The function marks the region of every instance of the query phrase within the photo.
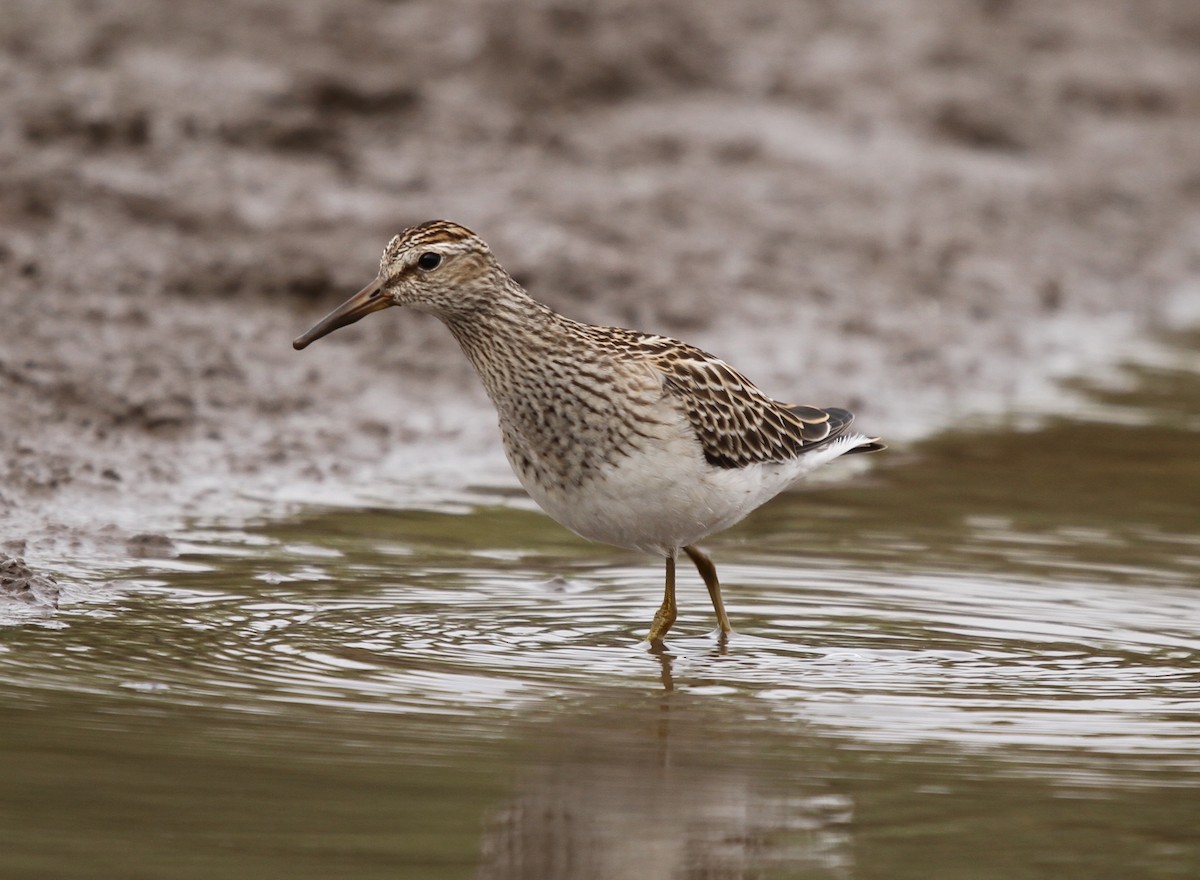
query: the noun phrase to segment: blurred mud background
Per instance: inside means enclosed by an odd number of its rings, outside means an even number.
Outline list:
[[[543,1],[213,0],[206,2],[4,0],[0,28],[0,554],[167,552],[145,533],[184,515],[235,511],[238,497],[318,497],[325,487],[371,484],[399,499],[414,480],[471,480],[471,461],[500,462],[492,412],[448,333],[429,317],[389,311],[297,354],[289,340],[373,276],[383,244],[404,225],[440,216],[472,226],[534,295],[573,316],[680,335],[728,358],[779,399],[855,407],[863,428],[902,441],[964,417],[1044,403],[1052,378],[1111,360],[1117,346],[1195,317],[1200,266],[1200,5],[1192,0],[978,0]]]

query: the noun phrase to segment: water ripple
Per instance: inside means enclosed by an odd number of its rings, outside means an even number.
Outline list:
[[[0,677],[23,689],[81,687],[97,693],[125,690],[156,700],[271,714],[296,705],[455,720],[445,736],[502,728],[530,706],[596,699],[634,687],[754,701],[779,722],[816,725],[851,741],[881,745],[940,743],[942,748],[988,750],[1044,772],[1038,756],[1053,752],[1159,760],[1200,772],[1200,592],[1159,586],[1133,588],[1086,580],[1038,581],[975,573],[918,573],[808,559],[784,564],[778,554],[745,555],[723,566],[727,602],[739,628],[726,647],[702,632],[711,613],[701,585],[685,578],[680,587],[681,619],[664,655],[655,655],[638,639],[656,604],[657,588],[646,566],[611,567],[535,554],[504,554],[495,567],[477,566],[478,554],[408,555],[399,567],[396,548],[380,544],[358,552],[296,552],[297,543],[235,541],[237,552],[225,558],[208,546],[204,561],[129,591],[99,619],[84,605],[62,615],[76,649],[52,651],[53,662],[30,669],[11,653],[0,654]]]

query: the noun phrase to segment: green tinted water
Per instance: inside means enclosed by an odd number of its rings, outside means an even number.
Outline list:
[[[1034,429],[959,434],[881,456],[867,475],[789,493],[711,544],[737,633],[724,650],[712,638],[708,598],[694,572],[683,577],[678,634],[660,656],[638,643],[660,597],[661,571],[654,560],[582,542],[502,493],[469,512],[309,510],[288,521],[194,529],[182,557],[75,597],[54,616],[25,613],[0,628],[0,877],[511,878],[1193,878],[1200,875],[1200,382],[1185,345],[1175,363],[1127,371],[1125,390],[1091,391],[1075,416]]]

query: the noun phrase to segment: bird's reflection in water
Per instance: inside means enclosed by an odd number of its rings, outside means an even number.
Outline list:
[[[749,719],[733,705],[710,705],[721,701],[673,690],[673,657],[665,650],[658,653],[664,691],[636,705],[623,705],[548,725],[530,733],[533,757],[517,781],[517,796],[491,811],[485,827],[477,880],[615,880],[638,876],[673,878],[742,878],[775,868],[814,877],[843,878],[851,874],[849,837],[852,808],[850,798],[831,789],[826,773],[805,771],[806,759],[788,748],[788,730],[777,732],[785,773],[761,756],[737,753],[737,727],[770,722]]]
[[[673,668],[674,656],[670,654],[666,645],[662,642],[652,643],[649,651],[656,656],[660,664],[660,677],[665,695],[674,691],[674,683]],[[663,699],[662,704],[664,710],[669,710],[670,700]],[[721,648],[722,652],[726,649],[723,642]]]

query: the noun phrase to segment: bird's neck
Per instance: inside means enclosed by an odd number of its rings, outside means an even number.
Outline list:
[[[503,397],[525,384],[522,379],[530,378],[544,362],[543,358],[553,346],[561,324],[572,323],[532,298],[513,281],[510,286],[489,301],[486,307],[459,314],[443,317],[444,321],[479,375],[490,397],[499,404]]]

